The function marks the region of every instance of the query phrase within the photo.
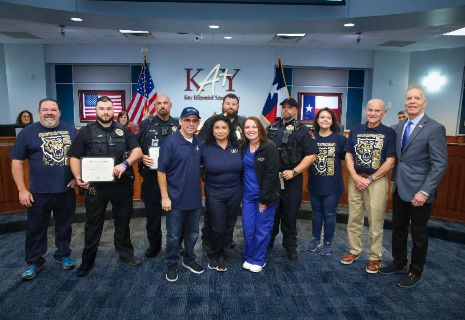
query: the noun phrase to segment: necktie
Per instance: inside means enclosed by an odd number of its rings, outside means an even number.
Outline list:
[[[413,123],[412,121],[408,121],[403,134],[402,139],[401,151],[403,151],[404,148],[410,135],[410,127]]]

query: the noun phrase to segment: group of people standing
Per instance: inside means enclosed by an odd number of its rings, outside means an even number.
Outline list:
[[[205,182],[205,215],[202,237],[208,257],[208,268],[220,272],[228,271],[228,254],[232,246],[234,229],[242,204],[242,223],[244,239],[244,261],[242,267],[252,272],[260,272],[266,264],[267,251],[271,249],[280,230],[283,234],[282,244],[290,261],[298,259],[296,222],[300,206],[303,183],[302,172],[309,170],[308,186],[312,207],[312,236],[307,249],[325,256],[331,254],[331,243],[335,234],[337,204],[344,190],[342,160],[346,161],[349,173],[349,212],[348,235],[350,252],[341,259],[341,263],[350,264],[358,258],[362,249],[360,238],[363,225],[364,211],[368,213],[371,247],[367,272],[393,273],[407,270],[407,228],[411,220],[414,245],[411,265],[406,276],[414,286],[421,277],[427,246],[427,223],[435,190],[447,166],[447,153],[444,127],[423,114],[426,101],[421,87],[413,86],[407,90],[405,107],[410,120],[397,128],[397,133],[380,123],[385,112],[383,100],[371,99],[366,106],[367,123],[352,129],[347,140],[339,131],[335,114],[329,107],[317,111],[314,132],[298,121],[298,102],[291,97],[281,102],[281,117],[265,129],[258,117],[239,117],[239,97],[228,93],[223,99],[222,112],[207,119],[199,135],[195,135],[200,122],[199,111],[192,107],[184,107],[178,121],[170,115],[172,104],[168,95],[158,94],[155,103],[157,113],[141,122],[136,136],[128,126],[115,121],[112,100],[107,97],[98,98],[96,109],[97,120],[78,130],[61,123],[58,103],[52,99],[42,99],[39,104],[39,122],[27,127],[19,134],[11,156],[13,177],[18,187],[20,203],[28,207],[28,227],[26,235],[26,261],[29,267],[21,274],[24,280],[33,279],[44,265],[47,248],[46,232],[50,213],[54,212],[57,249],[53,257],[66,269],[75,268],[75,262],[70,256],[71,223],[75,208],[74,185],[85,190],[86,221],[82,261],[77,271],[77,276],[87,276],[93,268],[102,231],[107,203],[111,201],[115,228],[114,242],[121,261],[133,266],[141,265],[141,260],[135,256],[128,226],[131,218],[134,174],[131,167],[136,163],[143,179],[141,190],[147,219],[146,228],[149,245],[145,253],[146,258],[155,257],[162,249],[161,215],[166,212],[165,278],[171,282],[178,281],[178,264],[196,274],[204,273],[204,269],[196,260],[194,247],[198,239],[202,202],[201,179]],[[382,237],[384,214],[389,188],[388,173],[396,163],[394,202],[393,263],[381,269]],[[114,157],[113,182],[91,182],[82,180],[81,157]],[[23,161],[29,159],[31,186],[25,187]],[[424,153],[412,161],[406,152]],[[406,130],[410,135],[404,147],[402,136]]]

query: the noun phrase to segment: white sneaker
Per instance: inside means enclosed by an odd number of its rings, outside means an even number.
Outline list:
[[[263,271],[261,270],[266,266],[266,262],[263,266],[255,265],[251,265],[249,269],[249,271],[256,273]]]
[[[253,265],[249,263],[246,261],[245,261],[242,266],[244,269],[249,270],[250,270],[250,269]]]

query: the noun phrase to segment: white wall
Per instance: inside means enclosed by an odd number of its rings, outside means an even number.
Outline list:
[[[435,93],[426,91],[426,95],[428,102],[426,113],[433,118],[443,124],[446,128],[448,135],[457,135],[457,122],[459,117],[463,78],[465,63],[465,48],[457,48],[459,49],[439,50],[435,50],[411,53],[409,76],[409,84],[417,83],[421,84],[423,79],[429,72],[434,71],[439,72],[446,77],[446,83],[442,89]]]
[[[8,89],[6,73],[6,69],[4,49],[4,45],[0,44],[0,109],[2,112],[2,117],[0,117],[0,123],[5,124],[12,123],[10,115],[9,104],[8,93]]]
[[[10,122],[14,121],[17,115],[21,110],[26,109],[30,110],[33,114],[35,119],[37,119],[37,109],[38,101],[46,96],[45,68],[44,59],[44,50],[42,45],[22,45],[4,44],[5,58],[5,62],[7,81],[10,116]]]
[[[408,85],[410,57],[410,53],[383,51],[375,51],[374,58],[372,96],[374,98],[379,98],[384,100],[387,108],[388,108],[388,112],[383,121],[386,125],[397,123],[397,112],[404,109],[404,92]]]

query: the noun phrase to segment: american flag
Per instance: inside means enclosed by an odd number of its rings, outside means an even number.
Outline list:
[[[81,112],[81,121],[89,121],[96,120],[96,115],[95,110],[97,99],[103,96],[108,96],[112,100],[114,109],[115,116],[121,111],[123,110],[124,97],[121,93],[117,93],[110,91],[84,91],[80,94],[81,98],[81,103],[82,107]]]
[[[129,116],[130,122],[139,124],[143,119],[149,115],[155,114],[155,100],[157,96],[151,76],[144,57],[144,62],[142,68],[138,81],[137,88],[127,109],[128,114]]]

